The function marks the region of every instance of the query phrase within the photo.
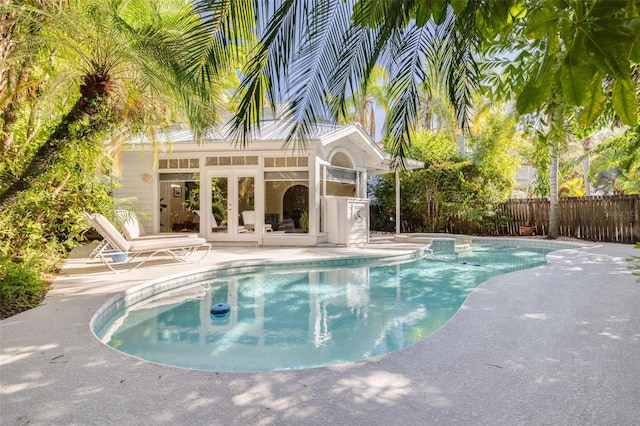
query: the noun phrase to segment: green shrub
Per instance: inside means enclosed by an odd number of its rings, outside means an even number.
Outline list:
[[[39,305],[46,295],[50,284],[42,278],[41,269],[35,261],[24,261],[0,254],[0,319],[3,319]]]

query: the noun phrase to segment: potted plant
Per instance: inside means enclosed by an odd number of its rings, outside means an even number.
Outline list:
[[[299,220],[300,225],[303,230],[308,231],[309,227],[309,214],[307,209],[303,210],[302,209]]]
[[[527,210],[526,219],[525,225],[519,225],[519,232],[521,236],[531,236],[535,235],[536,228],[534,224],[534,217],[533,206],[530,201],[527,206]]]
[[[519,227],[519,231],[521,236],[531,236],[535,235],[535,226],[531,225],[520,225]]]

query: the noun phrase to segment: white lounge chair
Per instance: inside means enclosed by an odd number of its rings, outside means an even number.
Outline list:
[[[256,219],[255,210],[246,210],[242,211],[242,215],[244,227],[251,232],[255,231]],[[264,224],[264,232],[272,232],[273,230],[271,224]]]
[[[124,210],[116,210],[115,212],[122,223],[122,233],[127,240],[130,241],[158,238],[182,238],[186,236],[192,237],[196,237],[199,235],[195,232],[166,233],[158,234],[147,234],[142,224],[136,214],[132,212]]]
[[[99,258],[111,271],[118,272],[113,266],[108,257],[115,253],[124,253],[128,255],[126,261],[121,263],[127,264],[141,255],[146,254],[146,257],[131,270],[135,270],[159,252],[167,254],[176,261],[185,262],[190,255],[202,248],[208,249],[198,261],[202,260],[209,253],[211,246],[204,239],[190,236],[169,238],[163,237],[141,239],[128,241],[103,214],[90,214],[85,211],[84,215],[91,224],[105,240],[94,251],[91,256]]]

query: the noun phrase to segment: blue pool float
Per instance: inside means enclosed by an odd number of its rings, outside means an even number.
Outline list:
[[[230,306],[226,303],[220,303],[212,306],[210,310],[210,313],[215,316],[223,316],[230,312]]]

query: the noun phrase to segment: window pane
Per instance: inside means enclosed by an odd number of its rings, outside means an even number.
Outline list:
[[[265,224],[270,224],[273,232],[290,233],[304,233],[308,232],[309,191],[308,172],[267,172],[265,175]],[[304,178],[296,179],[291,177],[299,173],[305,175]],[[279,178],[275,180],[270,180],[268,176],[273,177],[275,176]],[[289,179],[284,177],[289,175]]]
[[[255,177],[238,177],[238,224],[245,227],[248,232],[255,232],[256,219],[255,218],[255,208],[254,204],[255,200]]]
[[[357,176],[357,172],[352,170],[348,170],[329,167],[327,167],[327,180],[329,181],[351,183],[355,183]]]
[[[209,166],[214,166],[218,165],[218,157],[206,157],[206,165]]]
[[[199,181],[199,173],[159,173],[159,181]]]
[[[195,217],[194,210],[198,210],[199,206],[199,175],[196,173],[164,173],[159,175],[160,180],[159,185],[159,206],[160,214],[159,216],[161,232],[199,232],[199,227],[198,221]]]
[[[265,180],[303,180],[308,181],[308,177],[309,175],[308,171],[280,171],[276,172],[265,172]]]
[[[211,181],[212,190],[211,195],[212,215],[210,218],[206,218],[205,221],[211,228],[213,232],[218,232],[227,233],[228,231],[227,225],[228,203],[228,178],[224,177],[213,177]]]
[[[226,156],[224,157],[219,157],[218,162],[218,164],[222,166],[225,165],[231,165],[231,157]]]

